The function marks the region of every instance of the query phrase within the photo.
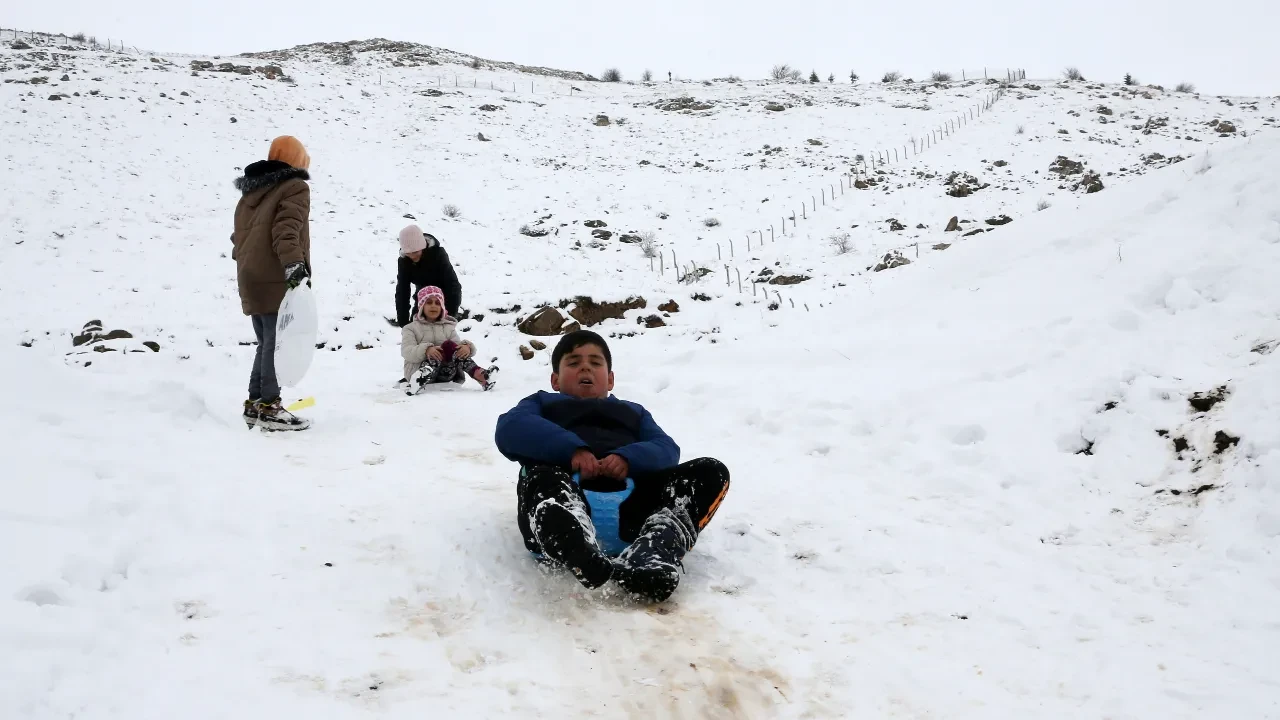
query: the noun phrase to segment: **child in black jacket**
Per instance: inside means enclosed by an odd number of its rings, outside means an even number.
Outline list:
[[[434,236],[425,233],[416,225],[410,224],[399,233],[401,249],[398,262],[395,298],[398,327],[403,327],[410,323],[417,312],[416,294],[424,287],[435,286],[443,290],[445,297],[445,309],[448,315],[457,317],[461,300],[461,286],[447,253]]]

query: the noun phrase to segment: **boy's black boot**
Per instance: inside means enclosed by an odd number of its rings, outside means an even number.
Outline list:
[[[682,558],[692,548],[697,537],[696,527],[687,512],[681,508],[663,508],[646,520],[636,540],[619,556],[613,577],[624,590],[657,602],[665,601],[675,590],[678,584]]]
[[[564,506],[554,501],[543,501],[532,514],[531,528],[544,554],[567,568],[581,584],[588,588],[598,588],[611,578],[614,568],[608,557],[603,554],[595,538],[593,529],[585,526],[576,514]]]

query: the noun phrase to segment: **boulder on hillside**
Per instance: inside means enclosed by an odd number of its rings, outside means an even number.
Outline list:
[[[1064,156],[1058,156],[1055,160],[1049,167],[1049,172],[1055,173],[1061,176],[1074,175],[1082,174],[1084,171],[1084,166],[1081,162],[1071,160]]]
[[[953,232],[959,230],[959,220],[958,216],[953,216],[949,221],[945,229],[945,232]]]
[[[893,250],[884,255],[881,261],[872,270],[878,272],[910,264],[912,262],[904,256],[899,250]]]
[[[1085,174],[1079,182],[1071,188],[1074,191],[1083,188],[1087,194],[1099,192],[1105,188],[1099,174],[1095,172],[1090,172]]]
[[[586,327],[594,326],[607,319],[624,319],[626,311],[647,308],[647,302],[644,297],[635,296],[629,297],[623,301],[598,303],[588,296],[578,296],[572,299],[562,300],[560,304],[560,309],[566,309],[570,316]]]
[[[1007,215],[1002,214],[996,217],[988,218],[986,221],[987,225],[998,226],[1006,225],[1014,220]]]
[[[767,283],[771,285],[781,285],[785,286],[798,284],[811,278],[808,276],[798,274],[796,275],[779,275],[772,278]]]
[[[943,184],[948,188],[946,192],[948,196],[960,198],[967,197],[975,192],[989,187],[989,183],[983,183],[971,174],[953,171],[944,179]]]
[[[544,306],[517,324],[518,330],[524,334],[536,336],[556,336],[580,329],[580,325],[566,317],[556,308],[549,306]]]
[[[662,312],[673,313],[679,312],[680,309],[678,303],[673,299],[665,303],[659,305],[657,309]]]
[[[584,227],[591,228],[603,228],[608,226],[604,221],[598,220],[588,220],[583,223]]]

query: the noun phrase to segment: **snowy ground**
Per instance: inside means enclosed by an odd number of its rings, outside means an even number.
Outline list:
[[[971,107],[994,88],[785,87],[754,83],[611,86],[450,66],[396,68],[370,54],[345,67],[316,56],[283,63],[297,85],[187,69],[187,60],[39,49],[0,52],[0,78],[49,82],[0,84],[4,249],[0,256],[0,358],[5,405],[0,422],[11,469],[0,490],[0,717],[51,718],[517,716],[729,718],[1280,717],[1280,673],[1271,661],[1280,635],[1280,419],[1280,221],[1274,101],[1131,93],[1112,86],[1016,88],[936,146],[800,218],[784,242],[735,248],[734,267],[806,274],[777,311],[725,284],[714,248],[778,220],[875,151],[917,138]],[[525,555],[514,522],[514,468],[492,448],[495,415],[547,383],[547,352],[522,362],[513,321],[540,304],[585,293],[606,301],[642,294],[650,307],[596,328],[613,336],[619,395],[644,402],[690,457],[719,456],[733,471],[732,492],[686,562],[688,572],[672,601],[652,608],[539,571]],[[324,346],[297,396],[316,396],[311,432],[285,437],[246,432],[238,414],[252,350],[227,251],[234,175],[282,131],[302,137],[314,159],[312,231]],[[408,399],[389,386],[400,374],[391,315],[396,235],[406,212],[441,238],[462,272],[467,335],[504,369],[499,389],[485,395],[474,386]],[[717,270],[697,284],[676,284],[616,234],[649,230],[676,256]],[[1059,154],[1103,173],[1105,191],[1086,196],[1047,171]],[[135,336],[103,343],[119,353],[71,347],[88,319]],[[1015,221],[975,237],[943,231],[950,216],[976,221],[1002,213]],[[967,198],[946,197],[941,179],[956,170],[993,184]],[[644,106],[685,92],[716,106],[690,115]],[[445,72],[480,78],[473,89],[418,95]],[[530,94],[482,90],[487,76],[548,89]],[[669,298],[680,303],[661,329],[636,325]],[[866,268],[897,247],[913,264],[875,273]],[[546,216],[555,234],[533,239],[516,231]],[[1201,413],[1188,400],[1223,387],[1224,399]],[[825,238],[847,230],[855,250],[837,256]],[[1190,158],[1167,168],[1144,165],[1151,152]],[[604,220],[614,237],[595,242],[584,220]],[[1237,127],[1226,139],[1205,124],[1221,118]],[[1142,135],[1146,117],[1168,117],[1168,125]],[[440,219],[443,203],[459,205],[460,219]],[[628,122],[595,127],[597,113]]]

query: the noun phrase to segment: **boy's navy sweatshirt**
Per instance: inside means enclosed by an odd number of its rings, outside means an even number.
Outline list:
[[[627,460],[633,477],[659,471],[679,464],[680,450],[676,442],[660,428],[646,409],[638,403],[621,400],[612,395],[603,399],[580,399],[561,393],[540,391],[521,400],[516,406],[498,417],[494,439],[500,452],[508,459],[526,464],[545,464],[569,468],[574,453],[581,448],[589,449],[598,459],[614,453]]]

